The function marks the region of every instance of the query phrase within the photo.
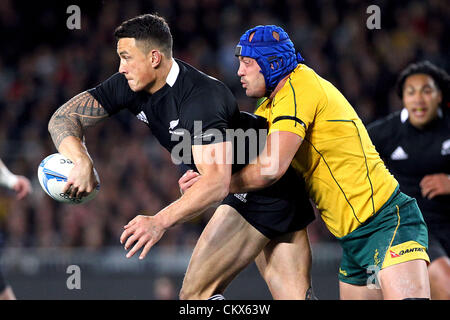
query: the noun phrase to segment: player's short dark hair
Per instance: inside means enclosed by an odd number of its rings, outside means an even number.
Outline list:
[[[146,53],[153,48],[157,48],[170,58],[172,55],[172,49],[173,41],[169,26],[164,18],[156,14],[144,14],[125,21],[115,30],[114,35],[117,40],[124,38],[133,38],[144,43]]]
[[[403,90],[404,84],[407,78],[412,75],[417,74],[424,74],[428,75],[432,78],[442,94],[442,105],[445,107],[449,107],[450,99],[450,77],[447,72],[443,69],[438,67],[429,61],[423,61],[415,63],[409,64],[400,74],[397,81],[396,90],[398,95],[402,100],[403,96]]]

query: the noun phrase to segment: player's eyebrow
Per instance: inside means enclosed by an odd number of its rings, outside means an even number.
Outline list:
[[[422,89],[432,89],[436,88],[432,85],[428,83],[425,84],[416,86],[416,87],[410,84],[406,86],[405,85],[405,89],[417,89],[415,88]]]
[[[121,51],[117,54],[122,55],[127,54],[129,53],[125,50]]]
[[[427,84],[424,85],[420,87],[421,90],[434,89],[431,85]]]

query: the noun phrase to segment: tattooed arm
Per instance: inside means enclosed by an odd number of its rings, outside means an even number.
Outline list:
[[[61,143],[67,136],[73,136],[81,140],[83,137],[83,133],[84,129],[93,126],[108,116],[107,112],[91,94],[85,91],[72,98],[58,109],[53,115],[49,123],[48,128],[54,143],[58,150]]]
[[[71,99],[59,108],[53,115],[48,124],[48,129],[55,145],[59,152],[73,161],[75,165],[68,178],[68,181],[63,191],[66,192],[70,189],[69,195],[80,197],[89,193],[93,190],[98,183],[93,172],[93,162],[83,142],[84,130],[89,127],[93,126],[108,117],[108,113],[91,94],[85,91]]]

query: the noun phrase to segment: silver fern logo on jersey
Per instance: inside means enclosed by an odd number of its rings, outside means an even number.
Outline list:
[[[450,155],[450,139],[449,139],[445,141],[444,141],[442,145],[441,151],[441,155],[445,156],[446,155]]]

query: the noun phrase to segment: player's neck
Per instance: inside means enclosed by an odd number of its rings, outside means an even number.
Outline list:
[[[152,86],[147,89],[147,91],[151,94],[153,94],[162,88],[166,84],[166,80],[169,73],[171,69],[173,63],[173,59],[171,58],[169,59],[162,59],[160,66],[156,69],[156,77],[155,81]]]
[[[274,90],[271,94],[269,98],[272,99],[273,99],[273,98],[280,89],[282,88],[289,77],[289,75],[288,75],[281,80],[280,81],[277,85]]]

